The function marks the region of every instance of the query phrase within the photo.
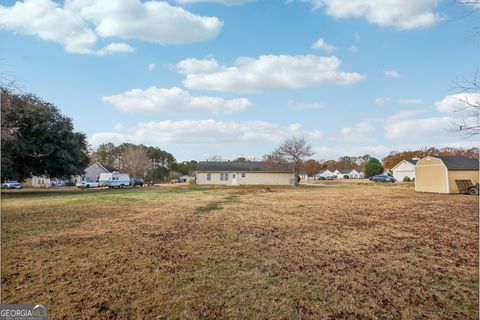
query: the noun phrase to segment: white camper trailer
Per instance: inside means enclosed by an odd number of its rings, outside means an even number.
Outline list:
[[[114,173],[101,173],[99,177],[99,182],[101,186],[107,186],[112,188],[115,187],[121,188],[125,187],[130,186],[130,178],[128,174],[126,173],[112,172]]]

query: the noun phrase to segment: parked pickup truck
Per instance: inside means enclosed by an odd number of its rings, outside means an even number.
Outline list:
[[[77,183],[76,186],[80,188],[94,188],[99,187],[99,183],[94,181],[81,181]]]

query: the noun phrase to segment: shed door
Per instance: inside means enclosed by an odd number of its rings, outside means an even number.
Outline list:
[[[432,162],[426,164],[422,163],[416,167],[415,174],[415,190],[423,192],[448,193],[448,175],[447,168],[443,164]]]

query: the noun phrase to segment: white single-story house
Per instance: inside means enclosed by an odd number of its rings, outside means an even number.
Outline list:
[[[51,186],[51,182],[50,178],[43,176],[34,176],[30,178],[26,178],[25,185],[33,187],[42,188],[46,188]]]
[[[320,170],[320,171],[316,176],[317,179],[323,178],[327,178],[333,176],[333,172],[329,171],[331,170],[325,169],[324,170]]]
[[[415,170],[416,164],[419,159],[418,158],[414,158],[410,160],[403,160],[396,165],[391,169],[393,173],[393,177],[394,177],[396,181],[403,181],[405,177],[407,177],[411,180],[415,180]]]
[[[120,172],[120,170],[116,169],[116,168],[104,165],[98,162],[95,162],[87,168],[86,167],[85,172],[83,176],[82,175],[83,180],[88,181],[98,181],[101,173],[109,173]]]
[[[254,161],[226,161],[218,162],[209,161],[205,162],[199,162],[197,166],[196,177],[196,183],[202,185],[290,185],[293,178],[293,173],[289,168],[281,166],[271,166],[264,162]]]
[[[358,172],[357,170],[353,169],[343,169],[339,170],[336,170],[340,172],[340,175],[337,175],[338,180],[339,179],[343,179],[345,175],[348,175],[350,179],[359,179],[364,178],[364,176],[363,172]]]

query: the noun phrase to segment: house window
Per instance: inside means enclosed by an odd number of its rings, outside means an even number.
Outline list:
[[[211,173],[207,173],[207,181],[211,181]]]
[[[246,177],[246,173],[242,173],[241,175],[243,179],[244,178]]]
[[[220,172],[220,181],[228,181],[228,173],[226,172]]]

